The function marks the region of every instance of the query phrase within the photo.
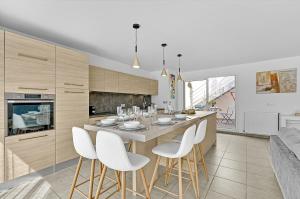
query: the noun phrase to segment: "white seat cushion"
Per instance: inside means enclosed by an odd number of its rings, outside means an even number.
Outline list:
[[[158,145],[152,149],[152,153],[153,153],[160,156],[170,158],[178,158],[177,155],[177,153],[180,147],[180,143],[174,142],[168,142],[170,143],[165,143]]]
[[[132,167],[131,169],[130,167],[130,171],[134,171],[138,170],[142,168],[148,163],[150,162],[150,159],[145,156],[129,152],[127,154]]]

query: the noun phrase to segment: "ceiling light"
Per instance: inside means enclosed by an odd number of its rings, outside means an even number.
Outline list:
[[[181,76],[181,62],[180,58],[182,57],[182,54],[179,54],[177,55],[178,59],[178,63],[179,69],[177,79],[177,81],[182,81],[183,80]]]
[[[133,28],[135,29],[135,53],[133,62],[132,67],[136,69],[139,69],[140,67],[140,63],[137,53],[137,31],[140,27],[140,25],[138,24],[133,24]]]
[[[167,77],[167,71],[165,65],[165,47],[168,45],[164,43],[160,45],[163,47],[163,68],[161,74],[161,76],[165,77],[166,75]]]

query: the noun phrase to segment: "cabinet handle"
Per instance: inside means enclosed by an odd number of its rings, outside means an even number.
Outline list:
[[[40,57],[26,54],[20,53],[18,53],[18,56],[29,58],[38,60],[43,61],[48,61],[48,59],[44,57]]]
[[[85,85],[81,84],[77,84],[65,82],[64,85],[69,85],[76,86],[80,86],[81,87]]]
[[[19,89],[23,89],[36,90],[49,90],[46,88],[38,88],[24,87],[18,87]]]
[[[63,91],[66,93],[75,93],[73,94],[80,93],[86,93],[83,91]]]
[[[34,139],[38,138],[47,137],[48,135],[47,134],[45,135],[37,136],[33,137],[23,138],[19,139],[19,141],[22,141]]]

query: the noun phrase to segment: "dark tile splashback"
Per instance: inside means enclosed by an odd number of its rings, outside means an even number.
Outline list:
[[[96,113],[101,113],[105,112],[116,113],[116,107],[122,105],[120,104],[125,104],[126,108],[134,106],[138,106],[142,108],[144,97],[147,104],[148,105],[152,104],[151,103],[151,96],[149,95],[140,95],[126,94],[118,93],[98,92],[90,92],[89,101],[89,105],[91,106],[95,106],[96,110]]]

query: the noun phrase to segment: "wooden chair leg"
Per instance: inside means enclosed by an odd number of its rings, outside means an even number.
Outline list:
[[[89,189],[89,193],[88,198],[91,199],[93,198],[93,192],[94,178],[95,164],[95,160],[92,160],[91,165],[90,178]]]
[[[170,159],[168,158],[166,158],[166,162],[165,171],[166,169],[165,176],[165,186],[169,185],[168,184],[168,176],[170,171],[170,167],[169,162],[170,164]]]
[[[158,156],[157,159],[153,174],[151,180],[149,187],[149,193],[151,193],[154,183],[158,167],[160,160],[160,156]]]
[[[107,169],[107,168],[105,165],[102,170],[101,177],[100,175],[100,180],[98,186],[96,194],[94,198],[94,199],[98,199],[99,198],[102,187],[104,180]]]
[[[178,182],[179,190],[179,199],[183,199],[183,193],[182,178],[182,160],[180,157],[178,160],[178,176],[179,184]]]
[[[117,190],[120,191],[121,187],[121,183],[119,173],[118,171],[114,171],[115,173],[115,175],[117,183]]]
[[[202,147],[200,144],[198,145],[200,154],[201,160],[205,175],[207,182],[209,181],[208,173],[205,160],[204,155],[202,151]]]
[[[196,184],[197,192],[199,197],[200,197],[200,193],[199,180],[199,176],[197,163],[196,148],[197,147],[193,147],[193,152],[194,168],[195,172]]]
[[[189,172],[192,183],[193,189],[194,189],[195,197],[198,198],[198,190],[197,190],[195,182],[194,177],[192,170],[190,159],[189,155],[187,155],[187,160]]]
[[[170,167],[168,172],[167,181],[167,186],[169,182],[169,179],[173,170],[175,166],[174,161],[174,159],[171,159]]]
[[[122,195],[122,199],[126,199],[126,172],[122,171],[121,174],[121,179],[122,183],[121,181],[122,190],[122,194],[120,195]]]
[[[146,197],[146,199],[150,199],[150,193],[149,192],[147,183],[143,169],[140,169],[140,173],[143,183],[145,191]]]
[[[99,181],[100,181],[103,168],[103,165],[100,161],[99,166]]]
[[[74,178],[73,179],[73,180],[70,191],[69,195],[69,199],[71,199],[73,195],[74,191],[77,181],[81,167],[83,158],[80,156],[77,166]]]
[[[128,146],[128,152],[131,152],[132,147],[132,143],[133,142],[129,141]]]

